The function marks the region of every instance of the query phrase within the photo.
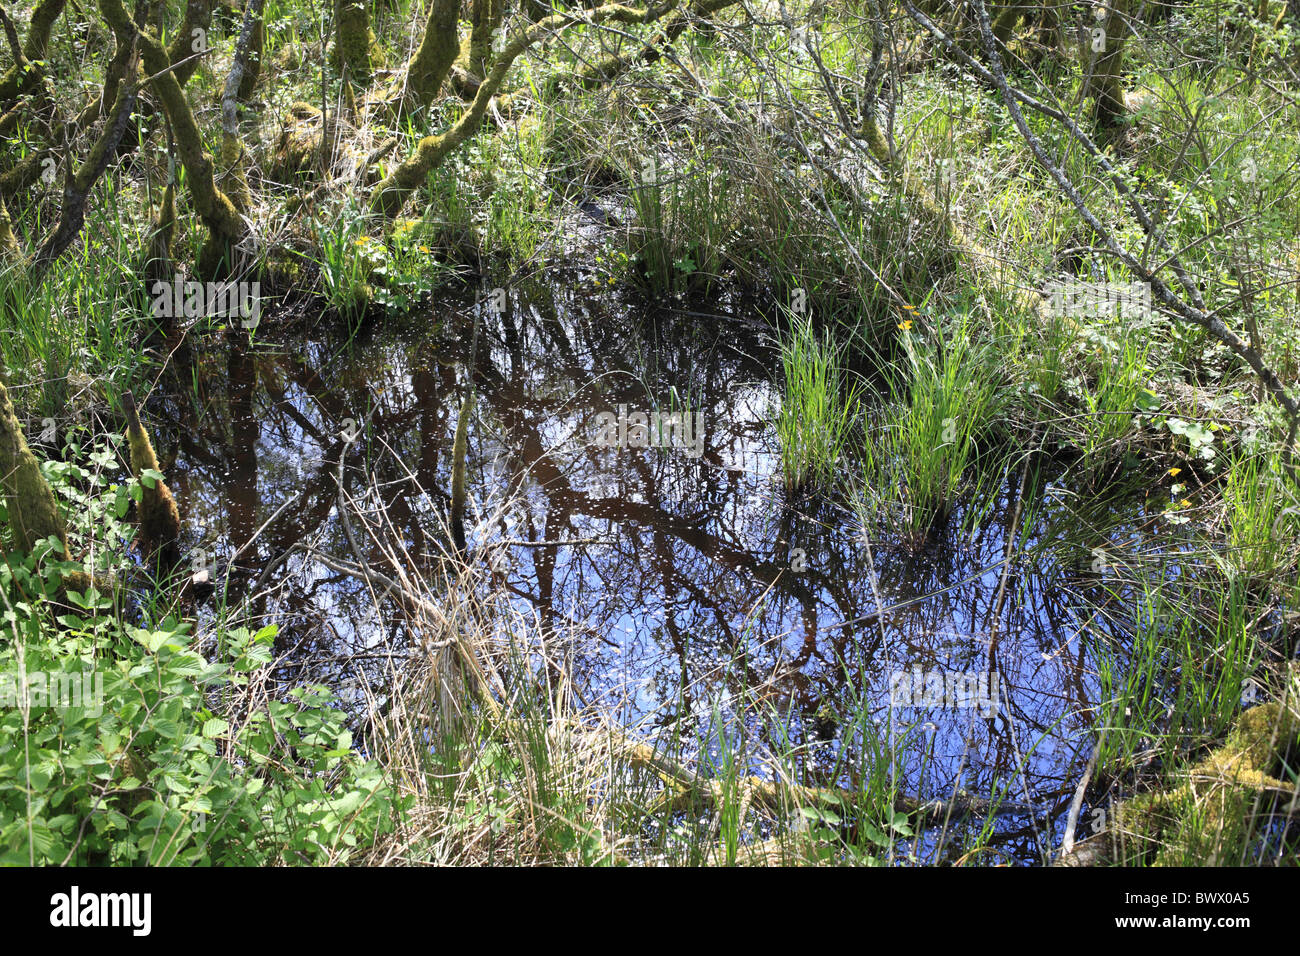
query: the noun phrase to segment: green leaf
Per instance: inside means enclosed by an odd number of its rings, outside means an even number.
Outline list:
[[[890,839],[882,832],[870,823],[862,822],[860,825],[861,832],[872,842],[879,846],[886,846],[890,845]]]
[[[1187,425],[1184,433],[1194,447],[1212,443],[1214,439],[1213,433],[1199,424],[1192,423]]]
[[[891,828],[897,833],[902,836],[909,837],[913,835],[907,815],[901,812],[895,812],[892,817],[890,823]]]

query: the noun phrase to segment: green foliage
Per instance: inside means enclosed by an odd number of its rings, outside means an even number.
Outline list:
[[[811,486],[827,488],[834,484],[838,465],[850,436],[850,429],[858,418],[858,386],[846,384],[847,374],[842,370],[840,350],[829,333],[822,337],[813,330],[811,316],[794,316],[791,333],[782,346],[783,398],[776,419],[777,432],[782,448],[782,466],[786,487],[791,490]]]
[[[91,675],[97,693],[65,707],[59,699],[0,700],[0,862],[15,864],[256,865],[345,862],[391,825],[395,802],[378,766],[356,754],[341,711],[324,687],[301,687],[249,709],[273,653],[276,627],[224,629],[219,636],[220,656],[209,660],[195,648],[191,624],[168,617],[154,623],[133,624],[119,594],[97,589],[69,595],[70,608],[57,605],[50,556],[9,554],[0,569],[3,633],[0,646],[0,687],[18,688],[20,674]],[[111,485],[90,502],[85,519],[99,522],[120,545],[118,520],[125,511],[121,487]],[[71,465],[52,475],[56,483],[92,478]],[[110,563],[121,577],[132,573],[120,546]]]
[[[872,489],[887,489],[886,498],[903,506],[902,526],[912,535],[920,535],[952,510],[977,457],[977,445],[995,420],[1003,399],[998,393],[999,362],[993,342],[976,342],[965,317],[905,320],[899,328],[906,365],[891,376],[891,400],[869,437],[874,450],[866,456],[863,480],[863,503],[869,511]],[[926,323],[914,329],[913,321]]]

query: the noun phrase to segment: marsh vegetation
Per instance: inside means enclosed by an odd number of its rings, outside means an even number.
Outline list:
[[[942,0],[665,0],[651,4],[484,0],[24,0],[0,5],[0,467],[4,561],[0,566],[0,862],[102,864],[1294,864],[1300,731],[1300,512],[1295,458],[1300,378],[1300,10],[1293,0],[1012,4]],[[94,700],[59,698],[62,678],[90,673]]]

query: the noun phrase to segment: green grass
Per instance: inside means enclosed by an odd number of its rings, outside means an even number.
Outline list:
[[[69,409],[106,398],[104,385],[113,381],[126,388],[139,373],[143,363],[139,337],[146,324],[144,282],[134,271],[126,237],[109,238],[64,257],[35,289],[20,263],[0,267],[0,313],[4,315],[5,334],[0,336],[0,357],[27,413],[35,418],[54,417],[66,428]]]
[[[776,427],[782,450],[781,464],[786,488],[792,491],[808,488],[826,489],[834,485],[839,474],[838,467],[845,453],[852,427],[858,419],[860,386],[848,384],[849,375],[840,367],[841,355],[830,332],[819,335],[813,328],[811,317],[794,315],[781,352],[783,397],[776,415]]]
[[[923,536],[932,525],[948,516],[971,479],[980,443],[994,422],[1000,405],[997,353],[991,343],[975,344],[967,317],[933,320],[924,315],[900,325],[901,346],[905,363],[891,375],[890,401],[873,424],[867,440],[873,449],[866,455],[862,480],[862,502],[867,511],[875,511],[881,498],[870,499],[871,489],[884,488],[883,500],[897,507],[899,524],[911,537]]]

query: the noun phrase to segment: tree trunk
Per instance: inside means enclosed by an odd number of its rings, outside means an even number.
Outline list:
[[[1105,18],[1093,28],[1092,36],[1104,41],[1104,49],[1095,53],[1097,57],[1092,78],[1094,101],[1094,117],[1097,127],[1101,130],[1113,132],[1122,126],[1127,115],[1122,81],[1123,47],[1127,32],[1127,17],[1128,0],[1113,0]]]
[[[0,368],[0,483],[13,546],[19,551],[29,555],[38,543],[52,537],[58,540],[62,548],[61,560],[69,558],[66,524],[53,492],[40,470],[39,463],[27,444],[4,383],[4,370]],[[84,591],[89,585],[89,578],[82,573],[65,577],[65,586]]]
[[[426,105],[437,96],[459,52],[459,42],[457,25],[460,0],[433,0],[433,4],[420,46],[410,64],[407,73],[407,99],[410,104],[417,107]]]
[[[348,79],[362,88],[368,86],[373,78],[374,65],[373,58],[375,39],[370,27],[370,19],[365,0],[335,0],[335,43],[330,62]]]

